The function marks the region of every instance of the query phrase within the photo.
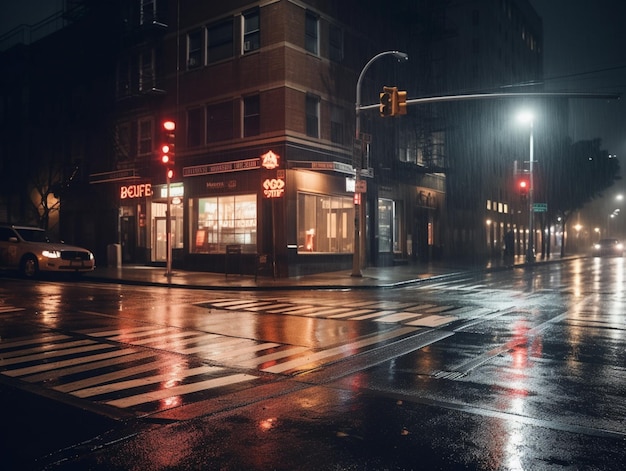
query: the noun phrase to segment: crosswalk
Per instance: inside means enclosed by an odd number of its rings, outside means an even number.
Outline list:
[[[24,309],[25,308],[18,307],[11,305],[4,304],[0,304],[0,314],[6,313],[23,311]]]
[[[416,327],[436,328],[449,324],[457,320],[464,314],[471,310],[475,315],[481,315],[489,310],[479,308],[463,307],[448,304],[442,305],[430,303],[420,303],[385,301],[357,301],[344,303],[340,306],[335,305],[325,305],[319,302],[304,299],[297,302],[290,298],[262,298],[258,299],[220,298],[209,301],[198,302],[196,305],[211,309],[216,309],[257,312],[271,314],[279,314],[317,318],[375,322],[389,324],[399,324]]]
[[[405,337],[420,330],[414,327],[405,327],[375,330],[340,344],[315,349],[299,345],[293,345],[249,339],[165,326],[135,325],[122,328],[80,330],[72,333],[48,333],[0,341],[0,375],[108,407],[122,409],[134,414],[147,414],[203,399],[220,393],[221,388],[235,389],[256,384],[267,374],[292,374],[349,356],[382,343]]]

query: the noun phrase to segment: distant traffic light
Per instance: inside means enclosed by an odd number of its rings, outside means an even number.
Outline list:
[[[170,120],[166,120],[162,122],[161,133],[160,158],[162,163],[170,168],[174,164],[175,148],[175,133],[176,125],[174,121]]]
[[[518,188],[519,194],[522,199],[524,199],[528,196],[529,188],[529,181],[526,179],[520,179],[518,182]]]

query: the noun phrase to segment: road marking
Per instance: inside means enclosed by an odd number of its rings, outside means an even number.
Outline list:
[[[143,386],[151,385],[162,382],[167,383],[170,381],[181,382],[190,377],[197,375],[212,373],[223,371],[223,368],[210,366],[201,366],[194,368],[186,369],[182,371],[177,371],[174,379],[172,373],[168,372],[162,374],[133,379],[100,385],[72,391],[71,394],[77,397],[84,398],[116,392]]]
[[[312,353],[304,357],[281,363],[262,369],[262,371],[273,373],[282,373],[315,363],[321,360],[338,355],[344,356],[348,356],[358,349],[415,332],[418,329],[412,328],[399,328],[394,330],[375,335],[358,341],[352,342],[336,347]]]
[[[47,371],[57,370],[61,368],[82,364],[129,354],[136,351],[132,349],[126,349],[120,350],[116,350],[100,354],[94,354],[57,362],[41,364],[29,367],[26,367],[13,370],[4,371],[1,373],[7,376],[17,377],[25,375]]]
[[[234,310],[258,312],[272,314],[279,314],[341,320],[355,320],[359,321],[372,320],[376,322],[391,323],[396,323],[404,325],[421,326],[433,328],[448,324],[459,318],[450,314],[465,307],[446,305],[437,305],[430,303],[414,303],[387,301],[359,301],[338,306],[333,306],[314,304],[304,299],[299,302],[283,302],[275,299],[271,300],[261,298],[254,302],[247,300],[223,298],[213,301],[198,302],[194,304],[207,308],[218,308],[228,310]],[[434,314],[447,313],[447,316],[434,316]]]
[[[126,408],[173,397],[215,388],[232,385],[257,379],[257,376],[246,374],[235,374],[230,376],[221,377],[199,382],[174,387],[114,400],[106,402],[106,404],[120,408]]]

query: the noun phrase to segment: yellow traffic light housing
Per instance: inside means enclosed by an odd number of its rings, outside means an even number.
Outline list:
[[[407,91],[398,91],[398,87],[389,87],[385,86],[382,93],[380,93],[380,114],[382,117],[403,115],[407,114]]]
[[[407,113],[407,102],[406,104],[407,96],[407,92],[405,91],[398,91],[396,92],[397,96],[397,114],[400,115],[406,115]]]
[[[380,106],[379,108],[381,117],[393,116],[394,108],[393,104],[394,96],[394,88],[390,87],[383,87],[383,91],[380,95]]]

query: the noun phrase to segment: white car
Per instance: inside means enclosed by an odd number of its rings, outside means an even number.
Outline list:
[[[53,242],[45,230],[35,227],[7,225],[0,225],[0,268],[7,269],[17,269],[24,277],[34,277],[41,272],[65,272],[78,273],[92,271],[95,267],[95,260],[92,252],[84,248],[68,245],[61,242]]]

